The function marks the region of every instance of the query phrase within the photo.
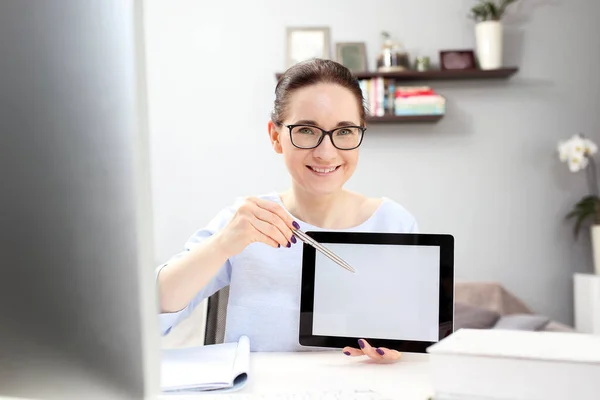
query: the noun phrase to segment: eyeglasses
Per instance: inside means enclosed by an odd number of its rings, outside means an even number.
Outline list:
[[[362,141],[366,128],[358,126],[347,126],[336,128],[330,131],[325,130],[313,125],[284,125],[289,129],[291,141],[294,146],[301,149],[310,149],[318,147],[321,143],[325,135],[329,136],[332,143],[338,150],[351,150],[359,147]]]

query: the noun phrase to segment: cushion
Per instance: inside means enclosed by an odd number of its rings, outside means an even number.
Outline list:
[[[512,314],[510,315],[502,316],[493,327],[493,329],[522,330],[535,331],[543,329],[550,321],[550,319],[542,315],[528,314]]]
[[[455,331],[462,328],[469,329],[488,329],[494,326],[501,316],[498,312],[461,302],[456,302],[454,312],[454,329]]]

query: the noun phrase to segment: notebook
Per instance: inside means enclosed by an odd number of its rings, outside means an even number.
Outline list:
[[[163,350],[161,362],[161,390],[165,393],[209,391],[219,390],[224,391],[234,391],[240,389],[248,379],[250,346],[248,337],[243,336],[236,342],[194,347]]]

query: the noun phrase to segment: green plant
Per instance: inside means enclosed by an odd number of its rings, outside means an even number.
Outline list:
[[[469,16],[477,22],[488,21],[497,21],[501,20],[505,13],[508,6],[516,2],[518,0],[500,0],[499,4],[494,0],[479,0],[479,4],[476,5],[471,8]]]

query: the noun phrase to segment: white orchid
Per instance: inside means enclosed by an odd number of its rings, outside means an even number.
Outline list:
[[[590,219],[596,224],[600,224],[600,191],[596,176],[596,165],[592,156],[598,152],[598,146],[592,141],[579,134],[577,134],[565,141],[558,142],[558,153],[560,161],[567,163],[570,171],[574,173],[586,169],[589,176],[590,194],[582,198],[575,206],[571,212],[566,215],[567,219],[575,218],[574,232],[576,237],[583,222]]]
[[[563,162],[567,162],[571,172],[577,172],[586,168],[589,164],[589,157],[597,153],[598,149],[597,145],[593,141],[578,134],[576,134],[566,141],[559,142],[558,147],[559,159]]]

